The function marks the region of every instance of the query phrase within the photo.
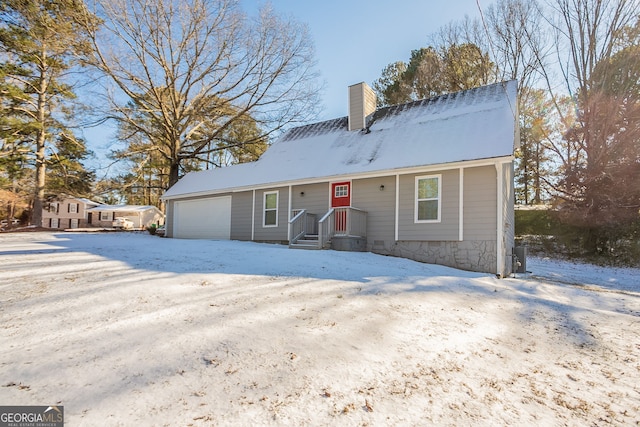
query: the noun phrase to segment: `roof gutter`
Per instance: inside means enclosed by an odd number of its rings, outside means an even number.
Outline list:
[[[446,163],[440,164],[410,167],[395,169],[388,169],[369,172],[335,175],[304,179],[265,183],[235,187],[231,187],[213,190],[209,190],[166,196],[163,195],[160,199],[165,201],[203,197],[220,194],[234,193],[255,190],[267,189],[277,187],[284,187],[292,185],[300,185],[313,184],[331,181],[338,179],[346,179],[344,180],[374,178],[378,177],[393,176],[404,174],[419,173],[450,170],[454,169],[474,167],[489,166],[514,160],[514,155],[508,155],[497,157],[484,159]]]

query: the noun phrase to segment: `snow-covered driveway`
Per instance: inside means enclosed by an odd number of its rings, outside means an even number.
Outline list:
[[[0,405],[64,405],[66,425],[176,425],[605,425],[637,425],[640,421],[640,270],[605,269],[532,258],[527,262],[532,275],[500,280],[490,276],[366,253],[290,250],[282,246],[240,242],[163,239],[141,233],[0,233]]]

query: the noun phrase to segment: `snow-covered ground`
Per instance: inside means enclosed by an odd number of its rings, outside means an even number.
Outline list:
[[[351,425],[640,425],[640,269],[608,269],[529,257],[529,274],[507,279],[366,253],[291,250],[282,246],[240,242],[163,239],[143,233],[0,233],[0,405],[64,405],[67,426]]]

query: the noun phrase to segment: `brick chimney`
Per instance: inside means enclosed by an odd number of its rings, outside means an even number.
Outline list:
[[[348,126],[348,131],[359,130],[366,128],[366,117],[376,111],[376,96],[374,92],[364,81],[360,83],[349,86],[349,103]]]

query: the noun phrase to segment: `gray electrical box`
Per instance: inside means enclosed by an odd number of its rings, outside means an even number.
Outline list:
[[[514,253],[516,258],[515,260],[515,273],[527,273],[526,261],[528,249],[528,246],[524,245],[522,246],[516,246],[514,249]]]

